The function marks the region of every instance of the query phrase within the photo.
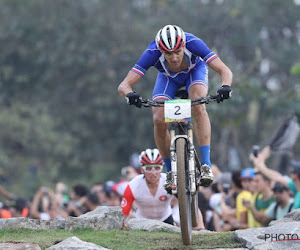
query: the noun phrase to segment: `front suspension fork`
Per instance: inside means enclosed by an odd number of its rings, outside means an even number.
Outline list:
[[[171,154],[171,161],[172,179],[174,184],[178,183],[177,182],[177,163],[176,158],[177,160],[176,153],[176,140],[179,138],[183,138],[186,140],[187,148],[187,157],[188,167],[187,165],[188,173],[188,181],[189,187],[187,191],[188,192],[193,195],[196,193],[197,189],[196,177],[195,164],[195,155],[193,142],[193,138],[192,129],[188,129],[188,135],[175,135],[175,131],[176,130],[172,129],[170,130],[171,142],[170,152]],[[177,194],[177,186],[176,184],[174,189],[172,189],[172,194]]]

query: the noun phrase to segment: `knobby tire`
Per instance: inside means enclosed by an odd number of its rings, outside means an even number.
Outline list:
[[[191,195],[187,192],[188,178],[186,169],[187,165],[187,161],[186,156],[187,153],[186,148],[186,140],[183,138],[178,138],[176,141],[176,145],[177,167],[177,187],[179,207],[180,221],[182,240],[184,245],[190,245],[192,240],[192,228],[191,207]]]
[[[192,196],[192,203],[191,207],[192,219],[192,225],[193,227],[197,227],[198,226],[199,216],[198,198],[198,192],[196,192],[196,194]],[[196,184],[198,181],[198,175],[200,175],[199,171],[198,170],[200,167],[200,161],[197,154],[196,150],[194,150],[195,161],[196,179]]]

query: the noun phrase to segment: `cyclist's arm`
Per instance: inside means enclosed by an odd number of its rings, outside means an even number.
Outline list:
[[[232,82],[232,73],[230,69],[222,62],[220,58],[216,58],[208,64],[210,67],[211,68],[219,74],[221,78],[222,85],[227,85],[231,86]]]
[[[128,228],[127,221],[129,217],[133,202],[135,198],[134,197],[132,193],[131,189],[129,185],[127,185],[126,189],[125,189],[121,204],[122,210],[124,216],[122,228],[123,229],[127,230]]]
[[[123,97],[125,97],[127,93],[133,92],[133,91],[132,87],[141,79],[141,75],[138,74],[132,71],[129,71],[129,72],[125,78],[121,83],[118,88],[118,90],[119,94]]]

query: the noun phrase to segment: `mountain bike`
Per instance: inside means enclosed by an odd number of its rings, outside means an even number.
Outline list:
[[[209,186],[209,184],[202,181],[200,177],[201,171],[201,164],[193,143],[193,133],[191,121],[191,107],[196,105],[207,104],[211,102],[219,100],[219,95],[214,96],[210,95],[206,97],[195,99],[182,99],[183,96],[181,92],[180,99],[177,99],[165,101],[154,101],[150,99],[142,99],[142,105],[145,107],[165,107],[165,121],[169,123],[169,128],[171,139],[170,154],[171,152],[171,160],[172,180],[175,185],[172,188],[172,194],[176,195],[178,199],[179,205],[180,223],[182,239],[184,245],[190,245],[192,241],[192,227],[196,227],[198,224],[198,196],[197,192],[199,184],[203,186]]]

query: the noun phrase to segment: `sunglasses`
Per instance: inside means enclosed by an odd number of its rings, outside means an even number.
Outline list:
[[[142,167],[146,173],[156,172],[160,172],[162,170],[163,166],[161,165],[147,165]]]

